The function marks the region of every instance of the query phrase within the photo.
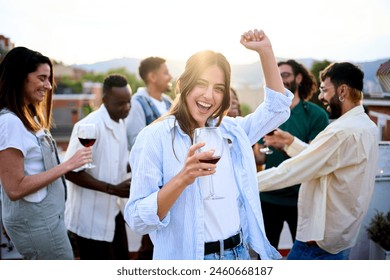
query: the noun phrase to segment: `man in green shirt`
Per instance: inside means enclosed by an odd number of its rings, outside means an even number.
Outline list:
[[[280,73],[284,84],[294,95],[291,107],[291,114],[289,119],[278,128],[286,131],[303,141],[309,143],[328,125],[329,121],[327,112],[319,106],[313,103],[308,101],[317,89],[317,84],[312,74],[301,64],[293,60],[286,60],[278,63]],[[266,234],[271,244],[276,248],[278,248],[280,236],[283,228],[284,222],[287,222],[293,242],[295,239],[298,213],[297,206],[298,195],[300,184],[293,187],[260,193],[261,203]],[[283,150],[283,144],[269,147],[274,152],[270,154],[255,153],[257,165],[265,164],[266,169],[277,166],[289,157]],[[265,138],[259,140],[260,147],[267,143],[267,138],[273,136],[265,136]]]

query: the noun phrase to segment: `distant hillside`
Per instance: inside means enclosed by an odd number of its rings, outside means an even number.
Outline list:
[[[123,57],[125,58],[120,58],[114,59],[107,61],[98,62],[91,64],[87,64],[71,65],[74,67],[80,68],[88,71],[99,72],[105,72],[111,69],[120,68],[125,67],[128,71],[133,73],[137,73],[138,66],[140,61],[140,59],[133,58],[129,58]]]
[[[244,87],[256,88],[262,86],[263,80],[262,70],[259,63],[251,63],[253,64],[237,65],[232,65],[232,85],[237,88]],[[71,65],[74,67],[96,72],[105,72],[111,69],[116,68],[125,67],[130,72],[138,75],[138,67],[140,59],[124,57],[107,61],[98,62],[91,64],[87,64]],[[368,93],[377,92],[381,92],[381,88],[376,77],[376,72],[380,65],[390,59],[389,58],[366,62],[356,62],[361,68],[365,74],[364,91]],[[167,60],[168,67],[174,79],[178,78],[184,69],[185,65],[184,61]],[[303,59],[296,59],[310,69],[315,60],[308,58]]]

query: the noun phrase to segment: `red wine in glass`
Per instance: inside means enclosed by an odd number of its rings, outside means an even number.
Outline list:
[[[92,146],[95,142],[97,137],[96,127],[95,124],[79,124],[77,132],[77,135],[80,142],[84,147],[88,147]],[[91,163],[87,163],[82,167],[88,169],[96,167],[96,166]]]
[[[203,163],[205,163],[216,164],[220,159],[220,155],[219,157],[215,157],[208,159],[200,159],[199,161]]]
[[[210,150],[214,150],[213,158],[203,159],[199,161],[205,163],[215,164],[219,161],[222,155],[223,151],[223,140],[221,132],[219,127],[202,127],[200,128],[196,128],[194,132],[194,143],[205,142],[205,146],[199,149],[198,152],[202,152]],[[209,195],[203,199],[208,200],[223,199],[224,197],[215,194],[212,175],[209,175]]]
[[[81,144],[85,147],[89,147],[93,145],[95,143],[96,139],[88,138],[90,139],[86,138],[78,138]]]
[[[260,152],[268,155],[271,154],[273,154],[273,150],[272,150],[267,146],[262,147],[264,148],[260,148]],[[268,136],[273,135],[276,130],[272,130],[271,132],[267,133]]]

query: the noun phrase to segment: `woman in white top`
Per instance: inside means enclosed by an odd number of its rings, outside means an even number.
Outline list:
[[[130,154],[130,164],[132,168],[132,184],[129,200],[125,209],[125,219],[132,229],[140,234],[149,234],[154,245],[154,259],[250,259],[248,245],[264,259],[276,259],[282,257],[269,243],[265,235],[257,187],[255,163],[251,146],[260,138],[286,120],[289,116],[292,93],[284,88],[269,39],[262,31],[255,30],[246,32],[241,36],[241,44],[259,54],[264,72],[266,84],[266,100],[254,112],[245,117],[230,118],[225,116],[230,104],[230,87],[231,71],[229,63],[222,54],[207,50],[195,54],[188,59],[184,72],[177,81],[176,89],[177,97],[169,113],[144,129],[138,136]],[[193,133],[196,127],[219,126],[224,140],[224,152],[218,164],[200,163],[201,159],[209,158],[214,151],[196,152],[205,143],[193,144]],[[204,200],[208,193],[208,185],[203,183],[205,176],[212,175],[216,193],[224,196],[224,200]]]
[[[73,254],[64,223],[65,186],[62,176],[69,171],[79,167],[86,163],[91,161],[92,155],[91,148],[80,149],[72,158],[60,165],[55,143],[48,130],[51,124],[53,86],[53,67],[49,58],[39,53],[23,47],[17,47],[8,52],[0,64],[0,180],[2,188],[2,219],[6,231],[19,253],[26,259],[73,259]]]

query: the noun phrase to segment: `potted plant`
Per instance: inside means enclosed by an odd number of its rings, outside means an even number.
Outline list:
[[[382,212],[377,212],[372,219],[367,229],[368,235],[370,239],[369,251],[370,259],[381,259],[390,260],[390,209],[386,214]]]

